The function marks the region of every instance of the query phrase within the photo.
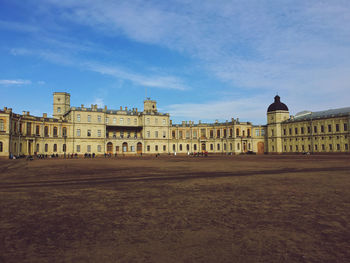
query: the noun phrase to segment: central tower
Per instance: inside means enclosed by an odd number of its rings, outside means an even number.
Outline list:
[[[157,107],[156,103],[157,104],[155,100],[151,100],[150,98],[146,98],[146,100],[144,100],[144,112],[147,113],[156,113],[157,111]]]

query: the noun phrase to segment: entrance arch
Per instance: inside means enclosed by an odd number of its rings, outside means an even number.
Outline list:
[[[108,154],[112,154],[113,152],[113,144],[110,142],[108,142],[107,145],[107,152]]]
[[[201,149],[202,151],[206,151],[206,144],[204,143],[201,144]]]
[[[142,144],[143,143],[139,142],[137,144],[137,154],[141,154],[142,152]]]
[[[126,142],[125,141],[122,145],[122,152],[128,152],[128,143]]]
[[[264,152],[264,143],[262,142],[258,142],[258,148],[257,146],[258,150],[257,153],[259,154],[263,154]]]

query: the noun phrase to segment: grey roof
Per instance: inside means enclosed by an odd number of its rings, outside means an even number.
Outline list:
[[[345,116],[349,116],[350,114],[350,107],[344,107],[346,108],[330,109],[328,110],[315,112],[305,111],[299,113],[293,118],[291,118],[285,121],[286,122],[294,122],[298,121],[311,120],[325,118],[340,117]]]

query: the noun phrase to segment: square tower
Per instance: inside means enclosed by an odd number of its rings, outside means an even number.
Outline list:
[[[70,109],[70,94],[65,92],[54,92],[53,97],[53,117],[58,119],[66,114]]]
[[[157,112],[157,108],[156,101],[154,100],[149,99],[151,98],[146,98],[148,99],[144,100],[144,112],[146,113],[150,113],[154,112],[153,113]]]

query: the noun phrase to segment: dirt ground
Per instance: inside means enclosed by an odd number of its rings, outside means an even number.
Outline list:
[[[0,262],[303,262],[350,262],[350,155],[288,156],[248,156],[220,156],[198,157],[176,156],[80,159],[14,160],[0,160]]]

